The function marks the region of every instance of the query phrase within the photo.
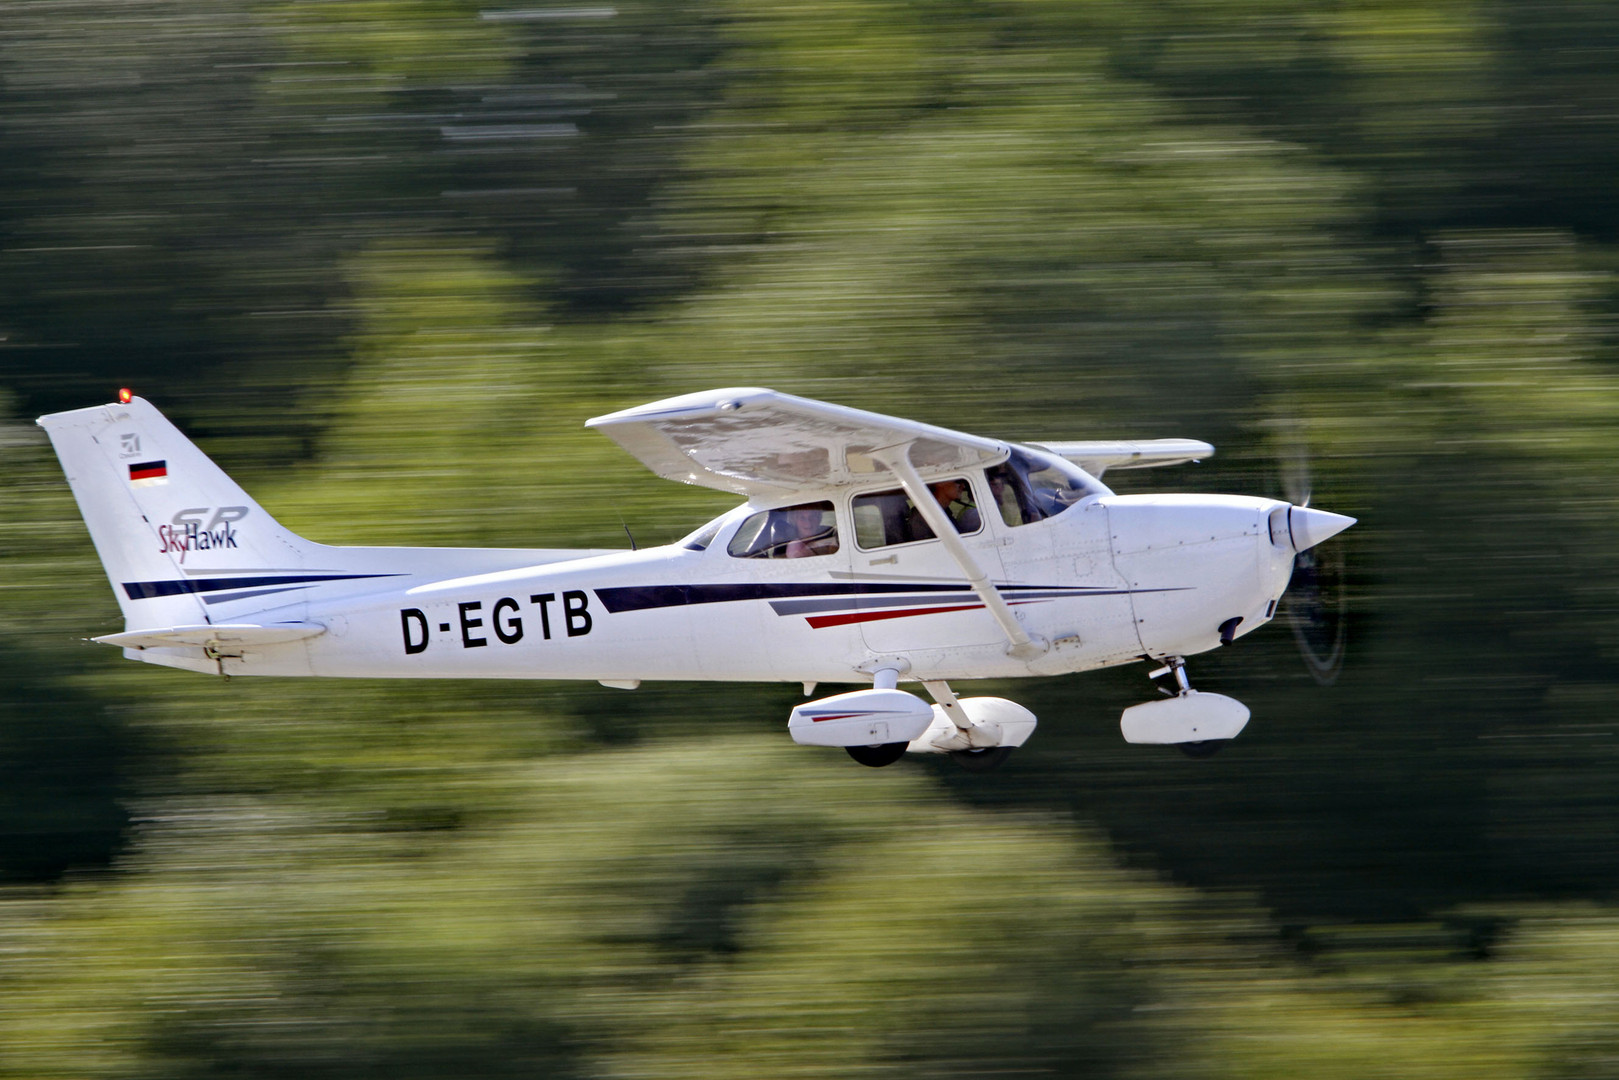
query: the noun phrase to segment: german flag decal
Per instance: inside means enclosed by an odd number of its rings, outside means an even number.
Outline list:
[[[129,478],[132,484],[139,486],[149,486],[161,484],[165,484],[167,475],[166,461],[161,460],[129,464]]]

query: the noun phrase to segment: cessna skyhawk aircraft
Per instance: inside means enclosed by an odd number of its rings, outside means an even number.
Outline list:
[[[1035,715],[1005,698],[954,696],[951,680],[1059,675],[1149,659],[1175,678],[1175,695],[1124,710],[1124,739],[1209,753],[1243,729],[1250,711],[1232,698],[1191,689],[1182,658],[1227,644],[1272,619],[1297,555],[1353,524],[1352,518],[1265,498],[1215,495],[1116,495],[1099,480],[1106,470],[1178,464],[1211,455],[1213,447],[1193,440],[1015,444],[752,387],[674,397],[587,421],[663,477],[733,492],[747,501],[673,545],[633,551],[328,547],[287,531],[145,400],[121,393],[119,403],[42,416],[123,612],[125,631],[96,638],[144,662],[222,675],[583,679],[632,690],[643,680],[783,681],[868,684],[792,709],[787,731],[800,744],[843,747],[863,765],[887,765],[906,753],[950,753],[972,768],[993,766],[1034,732]],[[934,704],[898,687],[919,682]]]

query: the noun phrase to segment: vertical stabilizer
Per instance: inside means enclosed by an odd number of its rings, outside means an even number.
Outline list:
[[[135,398],[127,402],[46,415],[37,421],[49,435],[117,597],[128,630],[208,623],[206,600],[224,577],[238,585],[230,591],[239,600],[252,588],[245,574],[294,571],[305,566],[305,555],[313,546],[278,525],[262,508],[146,400]]]

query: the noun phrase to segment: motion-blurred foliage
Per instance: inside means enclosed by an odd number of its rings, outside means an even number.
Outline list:
[[[834,1075],[1612,1076],[1619,757],[1615,746],[1619,373],[1615,368],[1619,13],[1590,3],[787,3],[508,7],[430,0],[355,3],[41,0],[0,8],[0,506],[0,1033],[0,1074],[27,1076]],[[1121,745],[1112,718],[1151,691],[1137,668],[999,689],[1036,709],[1042,730],[1003,774],[972,777],[914,762],[880,773],[781,744],[794,688],[222,682],[127,663],[73,639],[117,629],[115,608],[56,464],[26,417],[106,399],[123,382],[158,402],[288,525],[324,542],[603,547],[673,540],[728,503],[651,478],[581,420],[670,393],[754,383],[1014,439],[1191,435],[1221,447],[1202,467],[1109,477],[1122,491],[1166,487],[1276,493],[1307,450],[1318,504],[1361,517],[1344,537],[1352,604],[1350,657],[1330,690],[1304,676],[1284,622],[1192,665],[1198,681],[1254,705],[1252,729],[1221,758],[1196,764]]]

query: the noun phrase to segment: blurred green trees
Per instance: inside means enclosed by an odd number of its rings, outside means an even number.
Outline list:
[[[508,7],[430,0],[359,3],[34,2],[0,11],[0,443],[6,458],[0,556],[0,1072],[19,1076],[630,1075],[1612,1075],[1619,804],[1615,365],[1619,14],[1587,3],[785,3]],[[1218,443],[1218,458],[1171,474],[1119,474],[1117,485],[1277,493],[1291,444],[1310,448],[1317,503],[1362,519],[1345,537],[1353,609],[1349,663],[1330,690],[1304,676],[1283,623],[1193,663],[1200,684],[1245,698],[1257,717],[1239,745],[1206,763],[1121,745],[1112,718],[1150,691],[1138,668],[1004,687],[1042,717],[1041,733],[1004,773],[978,778],[914,762],[881,774],[783,744],[794,689],[228,682],[130,664],[73,640],[117,629],[117,614],[59,471],[28,416],[108,399],[121,383],[158,402],[288,525],[324,542],[603,546],[673,540],[727,503],[650,477],[580,421],[670,393],[754,383],[1014,439],[1191,435]]]

